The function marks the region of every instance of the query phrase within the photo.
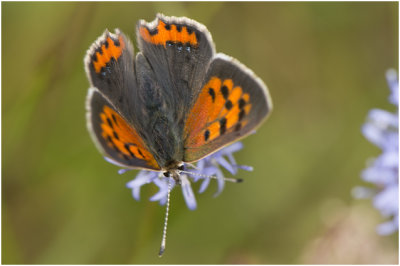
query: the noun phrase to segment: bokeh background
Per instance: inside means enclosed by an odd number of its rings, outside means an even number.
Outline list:
[[[380,150],[366,140],[360,131],[369,110],[376,107],[393,111],[395,107],[388,103],[389,90],[384,76],[388,68],[398,69],[398,4],[394,2],[337,3],[239,3],[219,2],[85,3],[23,3],[2,2],[2,263],[35,264],[104,264],[165,263],[169,264],[280,263],[398,263],[398,234],[384,237],[376,234],[375,227],[384,220],[372,206],[370,200],[356,200],[351,196],[352,187],[365,185],[359,176],[368,159],[380,154]],[[142,190],[142,201],[135,202],[125,184],[136,176],[136,171],[118,175],[116,166],[107,163],[96,149],[86,129],[84,102],[89,85],[83,67],[83,58],[88,47],[106,29],[120,28],[135,42],[135,26],[138,19],[153,20],[157,12],[178,16],[186,16],[205,24],[211,32],[218,51],[233,56],[252,69],[268,86],[274,102],[274,110],[268,121],[254,134],[243,141],[245,148],[236,154],[237,162],[255,167],[253,172],[240,171],[239,176],[246,181],[241,184],[227,184],[223,193],[215,199],[216,184],[212,184],[204,194],[196,195],[199,209],[192,211],[187,209],[180,191],[173,190],[166,252],[161,260],[157,255],[160,243],[165,208],[146,200],[158,190],[150,185]]]

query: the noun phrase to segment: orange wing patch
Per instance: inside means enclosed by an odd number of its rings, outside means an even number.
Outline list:
[[[159,20],[157,27],[153,30],[149,30],[146,26],[140,26],[139,31],[142,38],[147,42],[157,45],[162,45],[166,46],[168,42],[177,43],[188,44],[194,47],[198,47],[198,41],[195,32],[191,29],[186,26],[180,25],[171,24],[167,24],[163,21]]]
[[[121,56],[122,52],[125,47],[125,44],[123,39],[121,35],[117,40],[112,39],[111,37],[107,37],[106,41],[97,50],[94,55],[92,59],[93,66],[95,70],[96,73],[100,73],[101,69],[107,65],[112,59],[112,58],[116,60]]]
[[[232,79],[228,79],[222,80],[217,77],[211,77],[208,83],[204,86],[187,118],[184,131],[185,137],[185,143],[186,147],[199,147],[227,133],[234,131],[238,131],[248,123],[246,116],[251,111],[250,97],[248,93],[244,93],[242,88],[235,85]]]
[[[106,141],[110,148],[112,148],[118,153],[120,157],[128,161],[129,160],[134,158],[146,161],[148,165],[155,169],[160,168],[151,153],[147,151],[140,137],[134,129],[126,123],[124,119],[117,113],[108,106],[104,105],[102,114],[100,112],[100,117],[102,121],[101,125],[102,131],[102,136]]]

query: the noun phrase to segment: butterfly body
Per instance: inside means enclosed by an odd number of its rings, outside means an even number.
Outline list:
[[[272,103],[266,86],[251,71],[231,57],[216,53],[210,34],[203,25],[187,18],[179,18],[157,15],[157,19],[150,23],[139,21],[137,28],[138,44],[140,51],[135,57],[132,44],[118,29],[115,34],[106,31],[90,48],[85,59],[86,69],[91,86],[87,99],[87,115],[88,127],[94,141],[103,154],[116,164],[129,168],[162,171],[173,176],[179,182],[179,171],[184,163],[194,162],[247,135],[260,125],[271,111]]]

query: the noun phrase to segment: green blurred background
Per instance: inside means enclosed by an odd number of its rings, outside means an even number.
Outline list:
[[[394,107],[387,102],[389,92],[384,75],[388,68],[398,69],[398,4],[394,2],[366,3],[261,3],[197,2],[107,3],[21,3],[2,2],[2,263],[35,264],[101,264],[194,263],[198,264],[247,263],[398,263],[398,234],[383,238],[375,234],[375,226],[384,221],[368,200],[354,200],[351,194],[352,187],[364,184],[359,176],[368,158],[380,155],[380,150],[367,141],[359,131],[370,108],[377,107],[393,111]],[[223,193],[215,199],[216,183],[211,184],[205,194],[196,194],[198,208],[195,212],[187,209],[180,191],[173,191],[166,252],[161,259],[157,257],[161,236],[165,208],[146,200],[158,190],[149,184],[142,191],[142,201],[135,202],[125,184],[136,176],[136,171],[118,175],[116,166],[107,163],[96,149],[86,129],[84,102],[89,84],[83,66],[83,58],[87,49],[105,29],[121,28],[135,42],[135,26],[138,19],[154,20],[156,12],[195,19],[208,27],[219,51],[235,57],[254,71],[268,86],[274,102],[274,110],[268,121],[253,135],[244,140],[245,148],[235,155],[239,163],[255,166],[254,172],[241,171],[238,175],[246,181],[241,184],[227,184]]]

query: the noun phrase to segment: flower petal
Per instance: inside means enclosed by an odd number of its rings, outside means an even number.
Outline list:
[[[398,221],[392,220],[393,221],[388,221],[377,226],[377,233],[381,235],[388,235],[392,234],[398,230]]]
[[[215,192],[214,197],[216,197],[222,192],[224,188],[225,182],[223,174],[221,170],[217,169],[217,174],[216,172],[217,179],[218,189],[216,193]]]
[[[197,207],[197,205],[195,197],[193,191],[191,187],[190,181],[188,179],[186,175],[182,175],[180,176],[181,180],[181,183],[182,191],[186,204],[190,210],[195,210]]]
[[[223,155],[231,154],[240,150],[243,149],[243,144],[240,142],[236,142],[228,146],[221,150],[220,151],[222,154]]]
[[[393,69],[389,69],[386,73],[386,77],[389,87],[391,90],[391,94],[389,98],[389,101],[393,104],[397,105],[398,107],[399,101],[399,85],[398,81],[397,72]]]
[[[398,186],[391,186],[383,190],[375,196],[373,203],[375,208],[379,209],[383,216],[388,216],[386,217],[393,215],[397,212],[398,212]]]
[[[237,167],[243,170],[248,171],[252,171],[255,169],[251,166],[243,165],[237,165]]]
[[[133,180],[127,183],[126,186],[131,189],[132,189],[132,194],[135,200],[139,201],[140,199],[140,190],[141,186],[150,182],[151,182],[151,180],[157,177],[157,173],[156,172],[146,171],[140,171],[136,178]]]
[[[211,179],[209,178],[204,178],[204,179],[200,187],[198,192],[201,193],[203,193],[207,188],[209,184]]]
[[[390,234],[398,230],[398,220],[399,204],[398,200],[399,194],[399,180],[398,169],[399,154],[398,112],[394,113],[378,109],[372,109],[368,115],[368,120],[362,128],[362,132],[367,139],[378,147],[382,149],[382,154],[368,164],[368,167],[361,174],[362,179],[376,185],[376,189],[362,188],[356,187],[353,191],[353,195],[358,198],[373,197],[373,206],[380,211],[382,216],[392,218],[391,220],[381,224],[377,228],[377,232],[382,235]],[[394,70],[389,70],[386,74],[388,83],[392,93],[389,98],[390,102],[398,106],[399,88],[397,74]]]
[[[152,201],[159,201],[163,200],[164,202],[167,198],[168,192],[168,181],[167,181],[165,177],[164,179],[154,179],[153,183],[157,185],[159,187],[159,191],[151,197],[150,198],[149,200]],[[171,182],[171,191],[175,184],[175,182],[172,178],[169,182]]]
[[[234,168],[225,158],[221,156],[222,157],[216,158],[216,162],[218,162],[218,163],[232,174],[235,175],[237,173],[237,169]]]
[[[216,177],[218,189],[214,196],[219,195],[223,190],[225,183],[224,177],[220,167],[224,168],[233,174],[237,173],[238,169],[243,169],[248,171],[252,171],[252,167],[243,165],[237,165],[232,153],[237,151],[243,148],[243,143],[237,142],[210,155],[197,162],[196,166],[184,163],[185,170],[188,166],[195,169],[189,171],[194,174],[190,175],[181,173],[181,186],[183,195],[186,203],[189,209],[193,210],[197,208],[197,203],[189,180],[189,176],[194,182],[201,180],[203,181],[199,189],[199,193],[203,193],[208,188],[211,179],[210,176]],[[159,189],[154,195],[150,197],[149,201],[158,201],[162,206],[167,202],[168,190],[168,180],[171,180],[171,190],[175,185],[175,180],[166,178],[160,172],[148,171],[144,170],[139,172],[136,178],[125,185],[132,190],[132,195],[136,200],[140,200],[140,190],[143,185],[150,183],[154,183]],[[130,169],[122,169],[118,172],[122,173]],[[222,157],[226,155],[229,161],[226,158]]]

